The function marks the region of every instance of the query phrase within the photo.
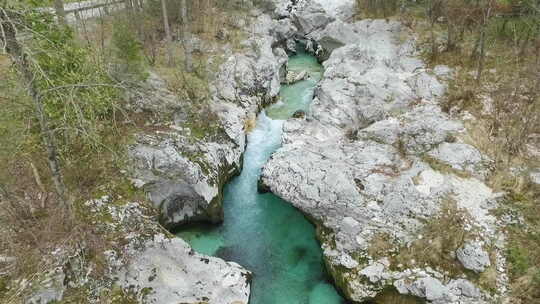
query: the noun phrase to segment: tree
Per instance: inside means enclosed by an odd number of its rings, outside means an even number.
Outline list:
[[[51,180],[58,198],[58,202],[69,210],[72,202],[71,193],[65,183],[65,176],[61,167],[61,163],[69,163],[71,167],[88,156],[106,150],[111,150],[102,143],[104,139],[114,127],[116,122],[115,113],[123,111],[116,105],[120,97],[119,86],[109,75],[105,65],[94,56],[97,56],[90,46],[81,45],[75,38],[73,30],[69,27],[58,24],[55,20],[56,15],[39,9],[39,3],[19,2],[11,2],[0,7],[0,46],[5,44],[5,49],[14,64],[21,85],[27,93],[27,101],[34,108],[30,131],[36,137],[46,154]]]
[[[445,1],[439,0],[428,0],[426,4],[425,11],[426,16],[429,21],[430,25],[431,55],[431,60],[435,60],[437,58],[439,51],[436,37],[434,29],[437,21],[440,16],[441,18],[443,3]]]
[[[61,171],[59,158],[53,132],[50,127],[49,118],[45,110],[39,90],[36,84],[34,76],[28,59],[28,55],[24,52],[23,48],[16,38],[16,30],[13,21],[6,10],[1,9],[0,14],[0,26],[7,52],[12,59],[26,84],[29,96],[32,98],[36,116],[40,127],[43,142],[46,148],[47,153],[48,163],[55,189],[61,203],[69,210],[71,206],[68,203],[66,196],[67,191]]]
[[[484,3],[482,10],[483,14],[482,22],[480,31],[479,44],[480,49],[478,61],[477,66],[477,73],[475,81],[479,84],[481,80],[481,76],[483,71],[484,66],[485,54],[485,47],[486,33],[487,25],[491,16],[492,9],[493,5],[493,0],[489,0]]]
[[[147,75],[144,70],[142,51],[142,46],[137,37],[135,32],[126,20],[120,19],[114,23],[113,29],[113,33],[111,41],[115,55],[115,58],[119,60],[116,65],[116,70],[117,74],[114,76],[117,78],[133,80],[140,80],[145,79]]]
[[[64,4],[62,0],[54,0],[54,3],[56,14],[60,24],[65,25],[66,25],[66,16],[64,8]]]
[[[170,27],[168,17],[168,12],[166,2],[166,0],[161,0],[162,12],[163,20],[164,24],[164,28],[166,36],[167,48],[167,58],[169,66],[174,64],[173,54],[172,43],[172,39]]]
[[[181,10],[180,14],[181,16],[182,38],[182,42],[184,50],[185,64],[185,68],[187,72],[192,72],[193,68],[192,57],[191,47],[188,40],[189,38],[189,23],[187,11],[188,9],[186,0],[181,0]]]

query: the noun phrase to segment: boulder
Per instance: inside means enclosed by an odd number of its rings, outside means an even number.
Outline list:
[[[155,117],[162,115],[166,116],[176,112],[181,111],[181,107],[182,103],[180,99],[167,88],[167,83],[154,72],[150,72],[145,82],[141,84],[141,89],[136,91],[131,91],[127,90],[127,98],[129,102],[127,105],[128,108],[136,112],[142,112],[153,113]]]
[[[449,288],[443,284],[437,279],[429,276],[422,278],[416,280],[410,284],[401,280],[396,281],[394,285],[398,291],[402,294],[408,294],[427,299],[431,303],[449,303],[452,299]]]
[[[249,299],[251,279],[251,273],[244,269],[239,265],[233,262],[226,262],[218,258],[197,254],[182,240],[178,238],[168,239],[158,235],[154,239],[145,244],[145,249],[137,254],[118,274],[118,283],[125,289],[144,295],[145,303],[212,303],[219,304],[242,303],[247,304]]]
[[[292,39],[288,39],[286,42],[286,51],[293,54],[296,54],[298,50],[297,49],[297,44],[296,40]]]
[[[220,185],[209,176],[199,164],[182,155],[183,151],[177,148],[183,142],[162,141],[158,138],[151,138],[145,137],[138,140],[139,144],[135,146],[129,151],[134,167],[133,177],[139,187],[144,187],[154,205],[160,212],[160,222],[168,229],[194,221],[201,221],[220,222],[222,218],[221,205],[219,201]],[[221,164],[209,162],[216,169]]]
[[[455,294],[460,294],[473,299],[478,299],[481,295],[481,293],[479,289],[475,286],[470,281],[462,279],[458,279],[456,280],[452,280],[448,286]]]
[[[529,173],[529,177],[532,183],[537,184],[535,185],[540,185],[540,170],[535,170]]]
[[[36,291],[32,292],[30,296],[24,300],[24,304],[42,304],[55,303],[61,301],[63,298],[64,293],[67,287],[64,285],[65,275],[61,268],[57,268],[44,275],[46,276],[38,283],[38,287]]]
[[[485,269],[491,265],[489,255],[483,248],[481,242],[467,242],[460,248],[456,252],[456,256],[463,266],[468,269],[479,273],[483,272]]]
[[[316,30],[324,28],[328,24],[334,20],[334,18],[327,14],[326,10],[319,3],[315,2],[305,1],[298,4],[292,15],[292,19],[298,30],[301,35],[305,36],[311,33]]]
[[[300,81],[305,80],[309,76],[307,72],[308,71],[302,70],[304,71],[296,72],[292,71],[288,71],[287,75],[285,80],[287,84],[293,84]]]
[[[484,178],[489,172],[489,166],[491,162],[488,158],[482,155],[477,149],[470,145],[463,143],[453,143],[443,142],[436,148],[427,154],[432,157],[453,168],[454,169],[467,172],[479,178]]]
[[[297,29],[291,20],[291,19],[286,18],[288,19],[283,19],[275,21],[274,24],[274,36],[276,40],[276,41],[280,42],[289,41],[293,38],[294,38],[298,30]]]
[[[353,26],[340,20],[336,20],[322,29],[313,32],[307,37],[317,42],[321,49],[319,52],[318,57],[321,61],[327,60],[330,54],[336,49],[349,44],[356,43],[360,41],[361,36],[356,33]]]

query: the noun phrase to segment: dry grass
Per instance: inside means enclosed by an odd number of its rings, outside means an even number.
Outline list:
[[[438,172],[445,174],[452,174],[462,178],[469,178],[472,176],[469,172],[461,170],[456,169],[449,165],[441,161],[426,154],[424,154],[423,156],[422,154],[422,159],[425,163],[429,164],[432,169]]]
[[[255,129],[256,125],[256,116],[254,113],[250,113],[246,118],[244,124],[244,128],[246,131],[246,133],[250,133],[251,131]]]
[[[407,246],[396,248],[395,243],[390,235],[383,233],[376,234],[370,241],[368,253],[374,260],[384,257],[390,257],[391,269],[399,270],[423,267],[430,267],[440,272],[446,272],[452,277],[458,277],[465,276],[474,281],[487,290],[496,290],[497,273],[494,264],[479,275],[465,269],[455,256],[455,252],[468,240],[475,239],[477,235],[475,229],[465,231],[464,227],[471,226],[472,220],[465,210],[458,209],[455,201],[450,197],[443,200],[441,210],[438,215],[426,222],[417,239]],[[387,293],[383,292],[373,303],[402,303],[393,301],[403,300],[407,303],[414,303],[419,299],[412,298],[408,299],[397,297],[391,291]],[[491,261],[495,260],[495,251],[490,248],[485,248],[491,255]]]
[[[512,173],[513,168],[539,168],[540,160],[528,154],[527,145],[539,145],[534,142],[531,135],[540,134],[540,99],[538,93],[538,64],[532,47],[517,56],[518,50],[509,39],[491,36],[488,42],[484,71],[481,86],[475,83],[476,63],[469,58],[474,43],[475,35],[466,34],[460,48],[450,52],[439,52],[436,57],[425,54],[431,65],[444,64],[448,65],[456,70],[455,78],[450,82],[447,98],[441,104],[443,110],[458,115],[467,112],[473,115],[474,119],[464,123],[468,131],[461,139],[477,148],[495,161],[495,168],[489,178],[488,183],[495,191],[503,191],[507,193],[506,203],[498,213],[504,214],[517,212],[524,216],[525,222],[521,225],[513,225],[508,228],[508,245],[507,256],[509,263],[512,294],[514,303],[540,303],[540,209],[538,189],[530,184],[526,174]],[[430,30],[426,21],[420,20],[413,23],[422,43],[428,44]],[[489,268],[478,279],[482,286],[493,290],[496,273],[495,269]],[[436,24],[435,33],[443,33],[445,29],[440,24]]]
[[[454,254],[457,249],[462,246],[465,241],[473,237],[474,232],[464,230],[464,228],[470,220],[468,214],[464,211],[457,208],[456,202],[449,198],[444,200],[442,208],[438,216],[426,223],[420,237],[409,246],[400,250],[398,255],[394,257],[394,265],[402,265],[406,268],[423,267],[428,266],[437,269],[447,271],[455,276],[466,272],[461,264],[455,259]]]
[[[5,73],[7,73],[7,71],[11,63],[7,56],[2,54],[0,54],[0,77],[2,77],[2,80],[5,76]],[[4,76],[2,76],[3,74]]]
[[[370,241],[369,246],[367,250],[368,254],[375,260],[389,255],[390,252],[394,247],[391,236],[386,233],[382,232],[374,235]]]
[[[391,289],[384,290],[377,295],[374,299],[367,302],[367,304],[422,304],[427,302],[423,299],[412,296],[407,295],[403,295],[393,288],[389,288]]]
[[[209,27],[207,31],[198,33],[197,37],[201,38],[203,44],[208,46],[208,49],[202,52],[196,51],[192,53],[193,71],[187,72],[184,65],[185,59],[185,52],[180,42],[173,42],[173,55],[175,63],[172,67],[168,62],[165,46],[160,47],[156,52],[157,56],[154,66],[159,75],[163,77],[172,91],[182,97],[188,98],[196,102],[205,102],[209,96],[209,85],[214,79],[221,64],[227,59],[221,49],[227,44],[230,46],[233,52],[241,52],[245,49],[241,42],[248,37],[244,31],[230,26],[230,21],[225,21],[229,18],[247,18],[240,11],[236,16],[232,16],[221,13],[216,16],[217,20],[223,20],[219,28],[213,26]],[[224,40],[217,39],[216,36],[218,29],[226,29],[230,36]]]

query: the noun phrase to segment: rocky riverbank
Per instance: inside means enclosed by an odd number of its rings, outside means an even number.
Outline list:
[[[334,1],[331,6],[325,1],[297,1],[296,5],[284,4],[280,14],[298,26],[298,34],[306,35],[325,68],[325,73],[318,87],[310,110],[305,118],[288,120],[284,126],[283,145],[264,168],[261,182],[265,187],[295,206],[311,218],[317,225],[328,269],[347,298],[357,303],[374,298],[377,294],[390,288],[400,293],[425,299],[432,303],[492,303],[505,295],[507,288],[502,223],[492,214],[501,195],[492,191],[484,182],[490,171],[491,161],[466,141],[467,135],[462,123],[449,117],[440,110],[439,102],[445,91],[445,83],[452,72],[444,65],[429,70],[419,57],[412,36],[398,22],[381,20],[365,20],[347,24],[349,1]]]
[[[283,48],[279,47],[292,33],[279,31],[279,23],[261,12],[253,11],[252,29],[251,36],[243,42],[247,49],[246,53],[230,55],[221,67],[212,84],[212,99],[207,109],[193,109],[189,102],[183,101],[168,90],[165,83],[155,74],[148,79],[143,96],[137,96],[135,106],[141,111],[150,112],[161,118],[170,117],[157,125],[159,130],[140,135],[130,153],[134,162],[133,179],[134,183],[148,192],[154,205],[161,210],[161,222],[165,227],[170,228],[196,221],[220,222],[222,218],[222,187],[241,169],[241,161],[245,146],[246,127],[263,106],[273,101],[279,92],[280,76],[285,74],[287,55]]]
[[[137,135],[137,142],[129,149],[133,167],[130,172],[133,184],[145,191],[159,212],[159,222],[169,230],[193,222],[207,222],[218,223],[223,220],[223,188],[228,181],[241,170],[249,125],[264,106],[274,101],[279,92],[280,85],[286,74],[287,53],[284,48],[292,48],[290,40],[294,32],[287,26],[256,9],[244,20],[240,20],[249,36],[242,44],[244,52],[234,54],[228,45],[218,50],[204,50],[209,53],[228,54],[211,84],[211,99],[204,108],[196,107],[193,101],[182,100],[167,88],[167,83],[156,74],[151,75],[138,93],[131,96],[133,110],[143,113],[152,119],[148,132]],[[122,267],[119,273],[121,283],[124,288],[144,297],[145,301],[160,303],[247,303],[249,298],[251,274],[238,264],[226,262],[220,259],[196,254],[183,240],[157,236],[144,244],[143,248],[126,267]]]

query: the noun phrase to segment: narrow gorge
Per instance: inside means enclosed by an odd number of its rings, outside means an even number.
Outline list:
[[[437,106],[452,72],[447,66],[428,68],[418,55],[412,34],[397,21],[367,19],[350,23],[353,1],[276,1],[271,15],[259,14],[251,26],[253,35],[245,42],[254,51],[244,55],[233,55],[222,65],[215,82],[213,107],[223,128],[214,142],[200,142],[198,151],[184,152],[187,146],[182,140],[171,146],[167,139],[156,146],[148,141],[134,150],[135,159],[143,160],[138,175],[149,187],[152,199],[162,211],[162,222],[169,228],[178,228],[178,236],[190,243],[194,250],[240,264],[251,273],[247,279],[251,286],[251,302],[256,303],[338,303],[342,301],[329,282],[334,282],[346,299],[355,303],[363,303],[385,295],[402,295],[402,301],[441,303],[488,303],[505,293],[504,257],[500,254],[505,242],[490,211],[495,208],[498,195],[482,182],[491,161],[468,143],[462,122],[450,118]],[[324,65],[324,73],[315,59],[297,48],[298,41]],[[294,77],[308,78],[291,85],[284,84]],[[196,223],[224,221],[221,226]],[[257,186],[276,195],[257,193]],[[298,52],[287,64],[287,53]],[[226,185],[234,174],[240,175]],[[222,139],[224,134],[234,142]],[[443,229],[452,229],[448,236]],[[331,276],[326,278],[325,266]],[[317,227],[312,227],[304,215]]]
[[[321,68],[314,57],[305,54],[299,45],[299,54],[292,56],[288,63],[288,72],[297,75],[306,74],[305,79],[290,85],[283,84],[277,103],[268,107],[259,115],[254,128],[248,133],[247,147],[243,157],[243,168],[240,175],[232,180],[225,188],[223,205],[224,211],[224,223],[217,227],[197,227],[190,229],[181,229],[177,235],[187,241],[196,251],[236,262],[250,270],[252,274],[250,303],[259,304],[284,303],[315,303],[325,304],[342,303],[337,293],[329,283],[324,268],[321,250],[315,236],[315,229],[294,207],[271,194],[257,194],[257,183],[261,169],[271,155],[281,144],[281,133],[283,122],[296,112],[300,113],[307,110],[312,99],[314,88],[321,76]]]

